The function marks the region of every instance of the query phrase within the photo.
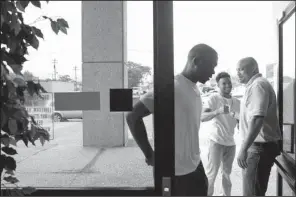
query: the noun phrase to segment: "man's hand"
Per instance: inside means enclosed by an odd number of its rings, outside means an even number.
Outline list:
[[[154,166],[155,162],[154,164],[154,150],[151,156],[151,157],[145,159],[146,162],[148,166]]]
[[[217,115],[222,114],[228,114],[229,112],[229,106],[225,105],[216,110],[216,113]]]
[[[237,160],[239,167],[241,167],[243,169],[247,168],[247,151],[246,151],[242,149],[241,149],[238,155]]]

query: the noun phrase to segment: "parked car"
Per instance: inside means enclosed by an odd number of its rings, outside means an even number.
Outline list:
[[[59,122],[70,119],[82,119],[83,114],[82,111],[75,110],[73,111],[54,111],[53,116],[54,122]]]
[[[59,122],[64,121],[70,119],[82,119],[83,117],[83,112],[81,110],[61,111],[54,110],[54,112],[53,113],[53,118],[54,122]],[[52,103],[53,107],[53,110],[54,108],[54,103]]]

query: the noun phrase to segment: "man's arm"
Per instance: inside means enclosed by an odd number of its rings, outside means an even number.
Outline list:
[[[223,110],[221,109],[215,109],[217,108],[215,102],[216,104],[215,100],[216,102],[215,97],[215,95],[211,95],[213,96],[210,96],[208,100],[205,103],[205,108],[202,113],[201,116],[201,122],[204,122],[212,120],[214,118],[219,115],[223,113],[224,109]]]
[[[267,92],[266,92],[261,84],[257,84],[256,86],[252,87],[251,91],[252,91],[251,95],[248,97],[249,103],[247,107],[249,111],[248,113],[250,118],[250,120],[248,124],[248,132],[246,137],[244,140],[237,158],[238,162],[238,164],[242,169],[247,168],[247,152],[249,148],[255,140],[259,133],[263,125],[263,121],[265,116],[266,116],[268,107],[269,100],[269,96]]]
[[[136,142],[142,151],[146,158],[146,159],[150,160],[153,156],[153,150],[149,142],[146,129],[143,120],[143,118],[151,114],[151,113],[140,100],[134,106],[132,111],[127,113],[126,119],[127,123],[132,134]]]
[[[242,150],[247,151],[248,149],[255,140],[259,133],[263,125],[263,120],[267,113],[269,100],[269,95],[268,93],[261,84],[258,84],[251,89],[252,92],[250,97],[248,98],[250,102],[248,106],[249,113],[250,120],[248,124],[248,134],[242,145]]]
[[[204,109],[202,114],[201,117],[201,122],[204,122],[212,120],[212,119],[222,113],[221,110],[213,110],[209,108],[205,108],[207,109]]]
[[[262,127],[263,123],[264,116],[254,116],[250,121],[248,125],[248,134],[241,147],[242,151],[246,152],[255,140],[259,133]]]

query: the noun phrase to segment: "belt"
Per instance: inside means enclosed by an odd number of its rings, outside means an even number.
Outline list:
[[[268,142],[253,142],[253,145],[261,147],[271,146],[274,145],[278,145],[278,141],[272,141]]]

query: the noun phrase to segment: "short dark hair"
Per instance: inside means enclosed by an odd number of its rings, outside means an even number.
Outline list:
[[[200,58],[205,59],[205,60],[209,58],[214,56],[218,57],[218,54],[215,49],[214,49],[208,45],[201,43],[202,44],[198,44],[191,48],[191,49],[188,54],[188,60],[192,60],[197,57]]]
[[[216,79],[217,84],[221,78],[231,78],[229,74],[226,72],[221,72],[217,74]]]

